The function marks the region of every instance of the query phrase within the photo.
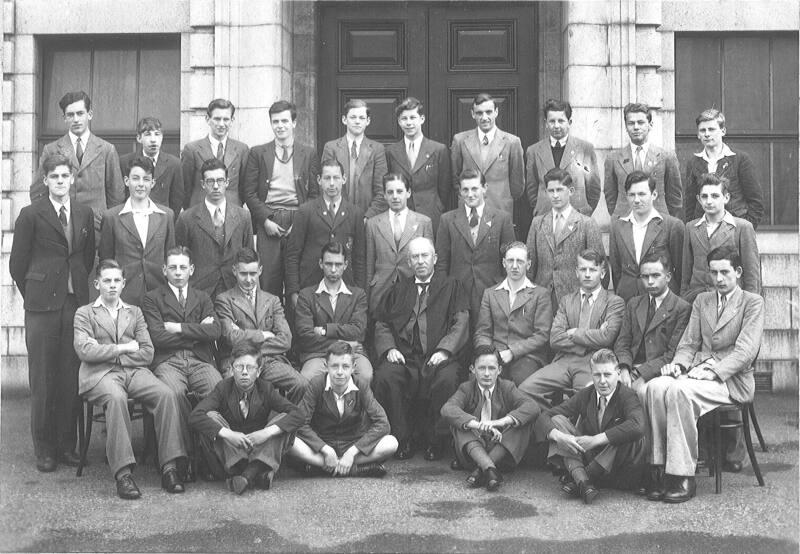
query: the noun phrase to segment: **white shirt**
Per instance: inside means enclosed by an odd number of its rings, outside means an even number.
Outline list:
[[[85,151],[89,138],[91,134],[90,130],[87,128],[83,135],[80,136],[81,140],[82,149]],[[74,152],[76,149],[76,145],[78,136],[74,134],[70,131],[68,133]]]
[[[395,212],[390,209],[390,221],[393,233],[394,234],[402,234],[406,224],[407,215],[410,210],[406,207],[399,212]]]
[[[133,209],[131,198],[128,198],[125,203],[123,208],[120,212],[120,216],[127,213],[132,213],[134,222],[136,228],[143,246],[146,246],[146,241],[149,225],[149,216],[154,213],[166,214],[157,205],[148,198],[148,207],[144,209]]]
[[[712,159],[710,158],[705,148],[701,152],[693,154],[703,159],[707,162],[707,168],[709,173],[715,173],[717,168],[718,161],[724,157],[737,155],[726,145],[728,144],[723,143],[721,152],[718,158]]]
[[[418,285],[424,284],[427,285],[429,290],[433,274],[431,274],[431,276],[426,281],[422,281],[415,277],[415,284],[417,285],[418,289],[418,294],[421,294],[423,288]]]
[[[484,137],[488,138],[488,143],[491,144],[495,137],[497,129],[497,127],[493,127],[487,134],[482,131],[478,130],[480,145],[483,145]]]
[[[561,213],[554,209],[552,210],[553,224],[553,234],[555,235],[557,223],[557,218],[563,215],[564,219],[564,224],[566,227],[566,222],[568,221],[571,215],[573,209],[570,203]]]
[[[727,223],[736,228],[736,222],[734,217],[728,212],[726,210],[720,222],[714,223],[709,222],[706,218],[706,213],[694,223],[695,227],[698,227],[702,225],[706,225],[707,236],[711,236],[716,230],[722,222]]]
[[[179,301],[180,296],[179,292],[179,288],[174,286],[170,283],[168,283],[169,288],[171,289],[177,300],[178,299]],[[188,297],[188,285],[187,285],[183,287],[183,293],[184,299],[185,301]]]
[[[227,150],[227,136],[222,139],[222,141],[217,140],[217,139],[210,135],[208,135],[208,139],[211,145],[212,154],[216,157],[217,153],[218,145],[221,143],[223,147],[223,158],[225,153]]]
[[[413,143],[414,145],[414,151],[415,155],[419,155],[419,151],[423,139],[423,135],[421,133],[417,138],[412,141],[405,137],[404,138],[405,146],[406,148],[406,152],[410,151],[409,150],[410,144]]]
[[[654,219],[664,220],[658,211],[651,207],[651,210],[643,222],[639,224],[632,210],[628,216],[622,217],[620,219],[631,223],[633,238],[635,249],[635,255],[637,263],[641,260],[643,243],[649,223]]]
[[[333,390],[329,375],[326,376],[326,381],[324,391],[332,391],[336,404],[340,416],[344,415],[345,401],[344,397],[350,392],[359,390],[351,377],[344,392],[340,395]]]
[[[657,310],[663,302],[666,297],[669,293],[670,289],[667,287],[663,293],[659,296],[654,298],[655,300],[655,309]]]
[[[59,216],[62,206],[65,208],[67,220],[69,223],[71,215],[71,210],[69,197],[67,194],[66,200],[63,204],[58,202],[54,201],[52,197],[48,195],[48,197],[55,210],[57,218]]]
[[[475,207],[479,221],[482,219],[483,215],[484,208],[486,204],[484,202],[480,205]],[[466,212],[467,219],[469,220],[471,216],[471,212],[472,208],[467,206],[465,203],[464,208]]]
[[[326,207],[329,211],[329,215],[337,212],[339,207],[341,203],[341,196],[338,200],[332,202],[325,198],[323,200]]]
[[[343,281],[340,281],[340,285],[338,291],[333,292],[328,289],[324,278],[320,283],[315,292],[318,294],[327,293],[329,297],[332,309],[335,311],[338,298],[339,295],[342,294],[352,295],[352,293],[347,287]]]
[[[120,309],[127,307],[127,305],[118,297],[116,307],[110,308],[104,304],[101,297],[98,297],[93,304],[93,307],[97,308],[102,307],[106,309],[112,319],[116,320]]]
[[[507,290],[509,297],[509,306],[513,308],[516,296],[519,292],[527,288],[534,288],[537,286],[530,281],[527,277],[525,277],[522,285],[517,291],[513,291],[510,286],[507,278],[502,281],[494,290]]]
[[[615,387],[611,392],[606,398],[606,410],[613,396],[616,391]],[[599,411],[600,402],[600,398],[603,396],[598,392],[596,392],[598,411]]]
[[[555,147],[558,143],[562,148],[566,148],[566,143],[568,139],[568,136],[561,139],[557,140],[551,136],[549,138],[551,148]]]
[[[204,202],[213,222],[215,213],[218,207],[222,215],[222,220],[223,224],[225,220],[226,206],[226,199],[223,199],[221,203],[218,206],[210,203],[206,198]]]
[[[360,155],[361,144],[362,144],[364,137],[363,135],[357,138],[352,136],[348,133],[346,133],[346,138],[348,146],[348,156],[351,156],[353,143],[355,142],[357,154]]]
[[[589,299],[589,316],[591,316],[592,311],[601,290],[603,286],[598,286],[592,293],[588,293]],[[582,306],[584,299],[587,294],[583,289],[580,290],[581,297],[580,298]]]
[[[643,170],[645,166],[645,162],[649,148],[649,142],[645,141],[642,145],[637,145],[630,143],[631,157],[634,167],[636,162],[637,152],[637,148],[641,147],[641,162]]]

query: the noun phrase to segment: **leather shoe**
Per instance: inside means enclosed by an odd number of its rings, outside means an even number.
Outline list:
[[[263,490],[269,490],[271,486],[272,481],[272,477],[270,474],[271,470],[265,470],[260,473],[256,476],[254,484],[256,488]]]
[[[674,478],[673,484],[664,496],[663,501],[667,503],[680,503],[688,501],[696,495],[696,482],[694,476],[683,476]]]
[[[466,480],[466,482],[469,488],[478,488],[484,485],[484,477],[483,471],[479,468],[475,468],[469,475]]]
[[[742,471],[743,465],[741,462],[735,461],[725,461],[722,465],[722,471],[732,473],[738,473]]]
[[[186,491],[176,469],[169,469],[162,474],[162,488],[169,493],[182,493]]]
[[[412,458],[414,455],[414,450],[412,446],[411,441],[402,441],[399,446],[398,450],[395,452],[394,457],[400,460],[406,460]]]
[[[584,504],[589,505],[592,503],[599,494],[598,490],[591,482],[587,481],[582,481],[579,485],[580,496],[582,497]]]
[[[455,458],[451,461],[450,466],[450,468],[455,471],[464,469],[463,467],[457,458]]]
[[[561,486],[561,490],[570,496],[575,497],[580,497],[580,489],[577,483],[571,480],[562,482]]]
[[[663,471],[663,467],[651,467],[649,481],[645,493],[646,499],[653,501],[662,501],[666,493],[666,477]]]
[[[80,463],[80,458],[75,452],[71,451],[65,451],[59,455],[58,460],[61,463],[67,466],[74,467],[78,467]]]
[[[134,480],[131,474],[127,474],[120,477],[116,482],[117,495],[122,499],[131,500],[139,499],[141,497],[141,493]]]
[[[229,489],[239,495],[243,494],[249,486],[249,482],[245,476],[241,475],[236,475],[227,479],[227,484]]]
[[[428,461],[434,461],[440,459],[442,456],[442,450],[439,446],[431,444],[429,445],[424,454],[424,459]]]
[[[386,467],[380,463],[372,462],[374,463],[369,463],[354,465],[351,468],[349,475],[355,477],[370,477],[381,478],[385,476],[387,472]]]
[[[486,484],[486,490],[492,492],[498,490],[503,481],[503,477],[502,476],[497,469],[493,467],[489,467],[485,472]]]
[[[57,463],[54,457],[47,456],[37,458],[36,466],[38,471],[43,472],[51,472],[55,471],[57,467]]]

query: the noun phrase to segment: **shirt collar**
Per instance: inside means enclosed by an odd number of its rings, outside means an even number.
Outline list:
[[[592,305],[596,302],[600,292],[601,291],[603,287],[602,286],[598,286],[590,295],[592,298]],[[580,292],[581,296],[581,300],[583,299],[583,295],[587,293],[581,289]]]
[[[497,290],[505,290],[510,292],[510,286],[507,277],[494,289]],[[526,276],[522,285],[519,290],[522,290],[526,288],[535,288],[536,285],[530,281]]]
[[[636,149],[640,146],[642,149],[643,162],[645,158],[646,159],[649,148],[649,141],[645,141],[642,145],[636,145],[630,142],[631,159],[634,160],[636,156]]]
[[[224,219],[226,211],[226,200],[224,197],[221,204],[217,206],[212,204],[205,198],[204,201],[206,207],[212,217],[218,207],[220,209]]]
[[[425,281],[420,280],[420,279],[415,276],[414,281],[416,285],[425,284],[430,284],[432,280],[433,274],[433,272],[430,277]]]
[[[71,210],[69,196],[66,197],[66,202],[62,203],[57,202],[53,200],[51,196],[50,197],[48,193],[48,198],[51,204],[55,210],[57,215],[59,214],[62,206],[66,208],[67,215]]]
[[[485,205],[486,205],[485,200],[480,206],[476,207],[477,214],[479,219],[483,218],[483,213]],[[471,216],[470,217],[471,212],[471,208],[465,205],[464,206],[466,213],[466,214],[468,220]]]
[[[496,135],[497,128],[495,125],[489,132],[485,133],[479,129],[478,132],[479,138],[479,140],[482,144],[485,135],[488,139],[489,144],[491,144],[494,139]]]
[[[227,146],[227,139],[228,139],[227,135],[220,141],[215,138],[209,134],[208,139],[212,147],[212,152],[215,156],[219,144],[222,143],[223,147],[223,151],[225,151]]]
[[[395,212],[390,209],[390,215],[397,217],[405,218],[408,213],[409,209],[407,206],[398,212]]]
[[[734,216],[726,210],[721,221],[729,224],[736,228],[737,225]],[[697,227],[708,224],[705,213],[695,222],[694,226]]]
[[[101,307],[108,309],[102,302],[102,298],[98,296],[98,297],[94,302],[92,306],[96,308]],[[116,308],[117,310],[128,307],[128,305],[118,298],[118,302]]]
[[[657,218],[663,220],[663,216],[653,207],[651,207],[651,210],[646,218],[644,223],[640,224],[642,226],[648,225],[650,221]],[[627,221],[634,225],[639,225],[634,216],[633,210],[628,215],[620,218],[620,220]]]
[[[89,128],[87,128],[83,135],[80,136],[82,143],[83,147],[85,148],[88,141],[90,137],[91,133]],[[69,130],[68,134],[73,147],[74,149],[78,138],[79,137],[70,131]]]
[[[565,222],[568,221],[572,213],[573,209],[570,203],[561,213],[564,217]],[[552,209],[552,214],[554,222],[558,213],[555,209],[554,209]]]
[[[668,286],[660,296],[654,297],[656,305],[656,308],[660,307],[660,306],[670,292],[670,290]]]
[[[346,390],[340,395],[340,397],[350,392],[359,390],[357,386],[355,385],[354,381],[351,376],[347,385]],[[326,379],[324,391],[329,391],[329,390],[337,394],[332,389],[332,384],[329,375],[326,375]]]
[[[120,211],[120,215],[128,213],[140,213],[149,215],[155,213],[165,214],[165,212],[158,207],[157,204],[148,198],[148,207],[145,209],[133,209],[132,204],[130,196],[126,201],[124,205],[122,210]]]
[[[731,156],[735,156],[737,154],[729,148],[728,145],[723,142],[720,158],[725,157]],[[700,152],[694,153],[694,155],[703,159],[708,162],[711,161],[706,152],[705,148]]]
[[[315,292],[317,294],[328,293],[330,296],[331,294],[327,289],[324,278],[319,284]],[[352,295],[352,293],[345,284],[343,280],[340,283],[340,288],[336,294],[343,294]]]
[[[565,147],[568,139],[569,138],[568,136],[558,140],[550,136],[549,139],[550,144],[551,148],[556,146],[557,143],[561,145],[561,147]]]
[[[418,137],[413,140],[409,140],[409,138],[404,136],[404,139],[406,150],[408,150],[410,143],[414,142],[415,148],[415,150],[418,154],[419,150],[419,147],[422,141],[423,137],[422,133],[420,133]]]
[[[479,384],[478,383],[478,387],[481,392],[481,396],[483,397],[485,393],[486,390],[488,390],[491,397],[493,394],[493,392],[496,387],[496,384],[490,388],[489,389],[486,389]]]
[[[179,296],[179,289],[171,284],[172,283],[168,283],[169,288],[171,289],[176,298],[176,300]],[[183,287],[184,297],[184,298],[188,298],[188,285],[187,285]]]
[[[727,301],[728,303],[737,291],[740,288],[738,284],[737,284],[732,291],[723,296],[725,296]],[[717,299],[718,303],[720,302],[721,298],[723,295],[718,291],[717,292]]]
[[[346,138],[348,145],[348,150],[352,150],[352,145],[354,141],[356,145],[356,148],[360,151],[361,144],[363,143],[364,137],[363,133],[360,137],[354,137],[348,133],[346,133]]]
[[[606,408],[607,408],[611,400],[617,389],[616,390],[616,386],[606,398],[607,399]],[[599,406],[601,394],[600,393],[596,391],[597,401],[597,405]]]

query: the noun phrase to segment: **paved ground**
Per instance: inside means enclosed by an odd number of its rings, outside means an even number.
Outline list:
[[[283,471],[272,490],[236,497],[217,483],[194,483],[184,495],[172,496],[162,492],[153,466],[139,467],[135,475],[145,497],[135,503],[118,500],[105,463],[101,435],[97,429],[90,450],[91,465],[80,479],[70,467],[45,475],[35,471],[28,432],[28,398],[2,398],[0,469],[0,551],[192,551],[491,552],[770,552],[798,552],[798,409],[795,397],[759,395],[756,405],[770,452],[757,454],[767,485],[760,489],[749,466],[740,475],[724,474],[722,495],[713,495],[713,480],[704,475],[698,478],[698,498],[679,506],[653,503],[627,493],[604,491],[592,507],[562,497],[550,473],[527,466],[508,476],[506,484],[497,494],[465,489],[462,472],[451,472],[446,461],[429,463],[419,459],[390,463],[390,473],[384,480],[305,478],[288,469]]]

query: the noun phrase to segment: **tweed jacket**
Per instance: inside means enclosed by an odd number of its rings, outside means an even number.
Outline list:
[[[363,343],[367,325],[367,303],[365,291],[357,287],[348,287],[351,295],[339,293],[336,304],[336,310],[332,309],[329,296],[324,292],[316,293],[319,284],[300,290],[295,311],[296,348],[301,364],[312,358],[324,356],[328,347],[339,340]],[[317,335],[314,331],[314,327],[326,327],[326,336]]]
[[[560,299],[558,310],[554,319],[550,337],[550,346],[555,352],[554,362],[567,355],[585,356],[602,348],[612,348],[621,328],[625,309],[625,303],[621,298],[605,290],[601,289],[592,309],[588,328],[582,329],[578,328],[580,318],[581,300],[581,293],[578,291]],[[577,328],[571,338],[566,332],[572,328]]]
[[[203,177],[200,170],[205,161],[216,156],[216,152],[212,152],[212,147],[207,135],[201,139],[187,143],[181,154],[182,173],[184,184],[184,208],[188,210],[191,206],[204,203],[205,192],[201,184]],[[229,184],[226,190],[226,197],[229,203],[238,206],[242,206],[243,200],[240,183],[243,179],[248,159],[249,147],[244,143],[228,137],[224,151],[223,162],[227,169]]]
[[[176,220],[184,205],[184,186],[181,163],[180,159],[162,150],[158,156],[154,171],[153,178],[155,182],[150,194],[150,199],[159,204],[170,207]],[[132,160],[143,155],[141,149],[137,151],[120,156],[120,166],[123,177],[123,181],[128,172],[128,167]],[[129,197],[129,192],[126,186],[124,196]]]
[[[347,181],[343,187],[343,197],[359,208],[367,219],[386,210],[388,205],[385,199],[382,182],[382,178],[387,172],[387,163],[384,145],[366,137],[362,139],[358,157],[356,161],[355,180],[354,184],[349,182],[350,168],[350,157],[346,135],[325,144],[323,149],[322,163],[331,160],[337,160],[345,170],[344,176]]]

